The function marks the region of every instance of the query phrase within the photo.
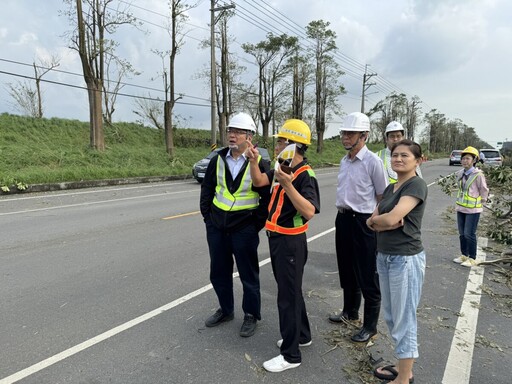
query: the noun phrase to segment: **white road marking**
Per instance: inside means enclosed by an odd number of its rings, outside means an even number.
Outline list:
[[[209,284],[180,298],[116,327],[81,343],[35,364],[0,380],[0,384],[11,384],[16,382],[40,371],[48,367],[80,352],[112,337],[137,325],[159,315],[212,289],[212,285]],[[315,240],[333,231],[335,227],[307,239],[308,242]],[[258,263],[262,266],[270,263],[270,257]],[[233,278],[237,278],[239,275],[238,272],[233,274]]]
[[[465,292],[462,302],[460,313],[456,326],[442,381],[443,384],[468,384],[470,380],[473,353],[475,341],[481,295],[481,286],[483,282],[485,267],[471,267]],[[478,238],[477,260],[481,261],[485,261],[486,255],[481,248],[487,246],[487,238]]]
[[[7,377],[0,380],[0,384],[12,384],[65,359],[95,345],[137,325],[163,313],[211,289],[213,285],[209,284],[178,299],[116,327],[81,343],[55,355]]]
[[[113,199],[81,203],[71,204],[59,206],[33,209],[17,211],[10,212],[0,213],[0,216],[4,216],[25,213],[54,210],[73,207],[89,206],[108,203],[120,201],[134,200],[139,199],[145,199],[155,197],[170,195],[181,194],[185,193],[198,192],[197,190],[184,190],[186,191],[173,192],[169,192],[147,195]]]
[[[464,316],[459,317],[442,384],[468,384],[469,380],[478,314],[478,305],[480,301],[480,294],[475,295],[474,292],[479,292],[483,279],[483,267],[472,267],[461,310]],[[155,317],[212,289],[213,285],[209,284],[169,303],[92,338],[0,380],[0,384],[12,384],[93,346],[135,326]],[[308,243],[335,231],[334,227],[307,239]],[[485,260],[485,255],[480,248],[477,256],[481,260]],[[470,346],[463,351],[458,348],[459,343]],[[270,257],[259,263],[260,267],[270,262]],[[480,239],[478,243],[487,245],[487,239]],[[94,203],[68,205],[68,206],[89,205]],[[238,273],[234,273],[233,278],[239,277]],[[473,297],[475,299],[470,302],[467,298]],[[437,183],[435,182],[428,185],[429,187]],[[165,194],[157,194],[151,196],[159,196]],[[127,198],[121,200],[134,199]],[[38,210],[48,210],[48,208]],[[97,204],[102,202],[94,202]],[[469,329],[469,332],[464,332]]]
[[[67,193],[52,193],[48,190],[48,194],[44,194],[33,196],[23,196],[4,199],[10,201],[17,201],[37,199],[45,199],[59,197],[66,197],[78,195],[83,195],[95,193],[106,193],[118,191],[123,191],[135,189],[144,189],[149,188],[153,189],[157,187],[168,186],[168,183],[150,183],[146,184],[139,184],[135,186],[131,186],[112,188],[105,186],[100,189],[92,189],[88,188],[84,191],[75,191],[67,190]],[[173,186],[177,185],[181,185],[190,184],[190,182],[180,182],[178,183],[172,183]]]

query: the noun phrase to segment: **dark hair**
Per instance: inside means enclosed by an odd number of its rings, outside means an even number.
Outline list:
[[[396,148],[397,147],[401,145],[409,147],[409,149],[416,159],[422,158],[422,150],[420,145],[413,141],[409,139],[404,139],[394,144],[391,149],[391,154],[394,154],[393,153]]]

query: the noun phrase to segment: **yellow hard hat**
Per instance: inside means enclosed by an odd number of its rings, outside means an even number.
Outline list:
[[[479,159],[479,151],[475,148],[471,146],[468,146],[462,151],[461,156],[462,158],[464,155],[465,154],[470,154],[474,156],[476,161],[480,160]]]
[[[279,131],[274,137],[281,137],[294,142],[306,145],[310,145],[311,141],[311,132],[309,127],[304,121],[297,119],[287,119]]]

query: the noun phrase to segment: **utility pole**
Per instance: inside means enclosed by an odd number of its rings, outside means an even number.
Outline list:
[[[230,9],[235,8],[235,5],[232,5],[215,8],[216,0],[211,0],[211,6],[210,10],[211,14],[211,18],[210,22],[211,26],[210,42],[211,46],[211,145],[216,144],[216,129],[217,131],[216,122],[216,71],[215,48],[215,26],[216,22],[215,17],[215,12],[218,11]]]
[[[372,86],[377,84],[375,82],[369,83],[368,84],[368,80],[372,77],[378,75],[375,73],[369,74],[367,73],[368,65],[367,63],[365,66],[365,72],[363,76],[362,94],[361,103],[361,113],[365,113],[365,105],[364,107],[365,101],[365,94],[368,89]]]

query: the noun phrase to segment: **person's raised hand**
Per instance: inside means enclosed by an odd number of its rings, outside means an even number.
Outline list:
[[[246,144],[247,148],[246,149],[245,154],[249,161],[255,161],[258,159],[259,153],[258,149],[248,140],[247,139]]]

